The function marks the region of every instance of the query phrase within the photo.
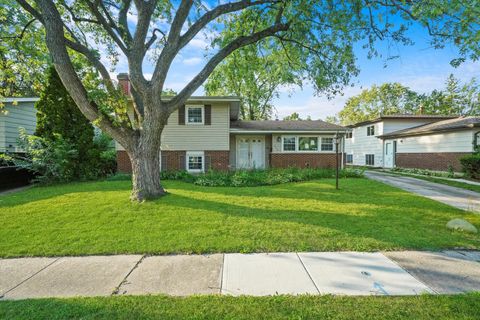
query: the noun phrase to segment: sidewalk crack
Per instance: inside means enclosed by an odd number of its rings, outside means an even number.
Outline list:
[[[147,256],[145,255],[143,255],[135,264],[132,268],[126,275],[115,289],[113,290],[111,295],[113,296],[115,295],[119,295],[121,286],[127,283],[127,280],[130,275],[141,263]]]
[[[315,282],[312,277],[305,265],[299,254],[296,251],[295,255],[296,254],[304,269],[311,281],[316,289],[318,293],[318,294],[322,294],[321,293]]]
[[[47,265],[43,267],[36,272],[30,276],[23,280],[19,283],[13,287],[4,292],[0,294],[0,299],[3,299],[6,294],[17,288],[21,285],[35,276],[62,258],[60,257],[58,258],[57,258],[53,261]]]

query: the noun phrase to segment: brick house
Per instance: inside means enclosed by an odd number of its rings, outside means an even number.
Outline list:
[[[425,115],[392,115],[388,116],[382,116],[376,119],[359,123],[349,126],[352,130],[346,137],[345,144],[346,164],[390,168],[396,167],[428,169],[432,170],[445,171],[452,167],[455,171],[460,171],[461,167],[459,159],[468,154],[472,154],[480,142],[480,117],[468,117]]]
[[[186,170],[192,172],[203,172],[210,169],[219,170],[228,170],[279,167],[319,167],[330,168],[335,166],[335,158],[336,154],[334,137],[337,133],[342,141],[346,128],[319,120],[311,121],[239,121],[239,109],[240,101],[237,97],[192,96],[186,104],[171,114],[165,127],[161,138],[160,165],[162,170]],[[117,154],[118,172],[131,172],[131,165],[126,151],[117,143]],[[339,160],[341,164],[343,157],[343,141],[339,146]]]

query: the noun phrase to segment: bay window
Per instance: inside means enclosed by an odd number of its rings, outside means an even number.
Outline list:
[[[299,142],[299,151],[318,151],[318,137],[300,137],[298,138]]]

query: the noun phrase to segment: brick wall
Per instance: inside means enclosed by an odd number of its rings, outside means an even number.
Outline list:
[[[162,151],[161,154],[161,169],[162,171],[169,170],[167,171],[185,170],[186,164],[186,152],[184,151]]]
[[[461,171],[461,165],[459,159],[464,156],[471,153],[396,153],[395,163],[397,167],[427,169],[441,171],[447,171],[450,164],[453,167],[454,171]]]
[[[336,161],[335,160],[335,154],[333,153],[328,154],[310,153],[272,153],[270,156],[270,163],[271,167],[276,168],[298,167],[301,168],[311,167],[316,168],[316,167],[323,168],[335,168]],[[339,163],[341,163],[341,153],[339,153]]]
[[[230,152],[228,151],[205,151],[205,157],[208,158],[208,163],[209,168],[205,168],[208,169],[210,168],[214,170],[225,171],[229,170],[229,162]]]
[[[161,162],[162,170],[184,170],[186,163],[186,151],[164,151],[161,153],[162,157]],[[208,160],[207,166],[215,170],[229,170],[229,151],[205,151],[206,162]],[[132,172],[130,160],[126,151],[117,151],[117,172],[130,173]]]

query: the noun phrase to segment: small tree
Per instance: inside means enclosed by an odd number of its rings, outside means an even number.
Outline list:
[[[94,129],[92,125],[81,112],[63,85],[54,67],[53,66],[48,69],[47,84],[44,91],[40,94],[40,99],[35,106],[37,110],[37,123],[35,135],[39,136],[48,140],[54,140],[59,133],[65,140],[73,144],[80,154],[80,156],[86,156],[93,147]]]
[[[56,179],[54,174],[50,180],[65,181],[76,179],[87,179],[96,178],[112,171],[112,164],[115,158],[112,154],[109,144],[111,138],[101,135],[95,139],[94,127],[81,112],[63,85],[54,67],[53,66],[48,69],[47,80],[47,85],[41,94],[40,99],[35,106],[37,110],[37,123],[35,135],[41,138],[44,144],[48,146],[61,146],[65,149],[68,148],[72,152],[64,154],[70,156],[60,157],[62,165],[70,168],[68,176],[62,177],[62,179]],[[50,157],[51,161],[55,162],[57,158]],[[49,154],[45,153],[47,159]]]

